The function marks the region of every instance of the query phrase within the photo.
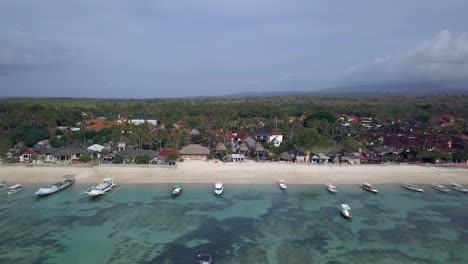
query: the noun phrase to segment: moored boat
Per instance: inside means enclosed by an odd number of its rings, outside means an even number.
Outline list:
[[[183,185],[181,183],[177,183],[177,184],[173,186],[172,193],[171,191],[172,198],[174,198],[178,196],[182,193],[183,189]]]
[[[98,185],[93,187],[87,191],[84,192],[90,196],[90,197],[94,197],[105,194],[105,193],[109,191],[114,187],[115,183],[113,178],[104,178],[102,182]]]
[[[451,183],[450,187],[454,190],[460,192],[464,193],[468,193],[468,189],[465,188],[460,184],[455,183]]]
[[[341,211],[340,209],[341,214],[344,218],[351,219],[352,219],[351,209],[348,204],[341,204]]]
[[[278,183],[279,188],[283,190],[286,190],[287,188],[287,186],[285,180],[279,180]]]
[[[199,256],[198,254],[198,259],[197,264],[211,264],[213,263],[211,255],[207,254],[200,254]]]
[[[431,187],[432,187],[432,189],[445,193],[447,193],[451,191],[445,186],[440,184],[434,183],[433,183]]]
[[[224,187],[222,182],[216,182],[214,187],[214,191],[215,195],[219,195],[218,196],[222,194],[224,190]]]
[[[41,187],[35,194],[39,197],[44,197],[62,190],[70,186],[75,183],[76,180],[75,180],[74,176],[68,175],[69,176],[65,176],[61,177],[59,182],[49,185]]]
[[[402,187],[409,190],[419,192],[424,192],[424,189],[420,188],[417,186],[413,184],[405,183],[406,184],[402,184]]]
[[[374,188],[373,187],[371,184],[365,182],[362,184],[362,188],[365,190],[369,191],[369,192],[377,194],[378,192],[378,190]]]
[[[336,194],[338,191],[336,186],[330,183],[327,183],[325,186],[327,190],[331,192],[332,193]]]
[[[22,185],[20,184],[17,184],[13,185],[9,187],[8,188],[7,194],[9,195],[17,193],[23,190]]]

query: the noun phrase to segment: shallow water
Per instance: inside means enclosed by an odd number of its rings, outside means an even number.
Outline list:
[[[429,263],[468,263],[468,195],[458,194],[444,194],[429,190],[425,193],[414,193],[393,185],[377,186],[382,194],[374,195],[364,191],[357,186],[338,186],[340,192],[336,195],[328,193],[322,186],[290,185],[287,191],[282,193],[276,185],[225,185],[225,192],[221,198],[214,197],[211,185],[185,185],[183,194],[174,200],[169,197],[171,185],[126,185],[117,193],[92,200],[80,194],[87,186],[77,184],[61,192],[45,198],[36,199],[33,194],[38,186],[26,186],[23,192],[10,196],[0,191],[0,263],[164,263],[195,263],[195,256],[200,253],[211,253],[216,264],[253,263]],[[348,221],[339,216],[339,203],[348,203],[352,209],[354,220]]]

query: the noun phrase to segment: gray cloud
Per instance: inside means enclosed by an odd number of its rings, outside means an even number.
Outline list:
[[[63,66],[72,63],[77,55],[77,49],[49,39],[40,38],[33,35],[18,31],[13,32],[0,32],[0,75],[10,74],[27,71],[41,70]]]
[[[352,84],[373,83],[396,82],[439,81],[453,81],[468,80],[468,33],[462,33],[457,35],[448,30],[441,31],[433,40],[424,42],[416,48],[404,53],[375,59],[374,61],[355,65],[348,69],[337,78],[338,83]]]

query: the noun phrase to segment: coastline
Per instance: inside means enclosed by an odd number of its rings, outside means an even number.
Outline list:
[[[180,182],[185,183],[213,183],[218,180],[229,184],[269,184],[284,178],[288,184],[323,184],[330,182],[337,184],[359,184],[363,182],[368,182],[374,184],[397,184],[409,182],[417,184],[424,184],[439,183],[444,184],[455,182],[462,184],[468,184],[468,171],[466,167],[449,168],[419,165],[317,165],[282,163],[259,163],[251,161],[240,163],[231,163],[195,161],[185,161],[174,167],[164,166],[150,166],[146,165],[138,166],[101,165],[92,167],[78,166],[35,166],[31,167],[21,166],[0,166],[0,181],[6,181],[10,184],[18,183],[23,184],[49,183],[56,182],[62,175],[75,175],[78,183],[92,184],[101,182],[104,177],[114,177],[117,183],[138,184],[151,184]]]

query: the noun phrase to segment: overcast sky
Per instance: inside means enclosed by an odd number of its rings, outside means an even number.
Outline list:
[[[0,96],[45,96],[134,98],[151,97],[171,97],[225,94],[243,92],[303,90],[312,90],[341,85],[423,81],[462,81],[468,79],[468,0],[395,0],[387,1],[365,0],[341,1],[287,0],[231,0],[167,0],[78,0],[74,1],[52,0],[1,0],[0,5]]]

